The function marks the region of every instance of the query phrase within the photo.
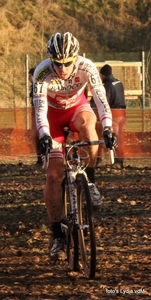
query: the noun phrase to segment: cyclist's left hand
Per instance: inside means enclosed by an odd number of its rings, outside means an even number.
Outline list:
[[[103,136],[106,147],[110,149],[116,148],[118,145],[118,139],[117,135],[113,132],[111,128],[106,128],[103,133]]]

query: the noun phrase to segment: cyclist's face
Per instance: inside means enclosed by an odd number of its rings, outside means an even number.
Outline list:
[[[57,60],[59,59],[52,59],[52,61],[54,69],[60,78],[66,80],[69,78],[73,71],[75,60],[76,62],[76,57],[70,57],[72,58],[63,59]]]

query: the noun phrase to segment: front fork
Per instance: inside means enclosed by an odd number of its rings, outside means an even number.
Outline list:
[[[75,225],[79,224],[78,211],[77,200],[76,185],[75,174],[70,170],[68,170],[67,173],[68,188],[69,192],[69,196],[71,208],[71,213],[74,217],[74,221]]]

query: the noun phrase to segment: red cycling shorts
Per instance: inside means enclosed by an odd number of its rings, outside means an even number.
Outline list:
[[[85,97],[86,101],[81,101],[75,106],[64,110],[60,109],[55,109],[51,107],[48,107],[48,115],[47,115],[49,123],[51,136],[52,136],[53,140],[60,144],[60,147],[55,146],[55,150],[54,147],[55,143],[54,142],[53,149],[50,154],[50,158],[59,157],[63,156],[62,148],[61,146],[64,141],[64,126],[68,126],[70,131],[74,132],[78,132],[74,125],[74,121],[79,113],[83,111],[88,111],[94,114],[94,112],[86,98]]]

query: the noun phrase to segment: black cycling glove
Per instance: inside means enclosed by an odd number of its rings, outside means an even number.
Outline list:
[[[39,138],[38,147],[38,148],[41,154],[45,155],[47,150],[48,152],[49,153],[52,148],[52,139],[49,135],[45,134],[40,140]]]
[[[112,133],[112,129],[110,128],[108,128],[104,130],[103,135],[104,141],[107,148],[112,149],[117,147],[118,145],[118,139],[117,135],[113,132]]]

